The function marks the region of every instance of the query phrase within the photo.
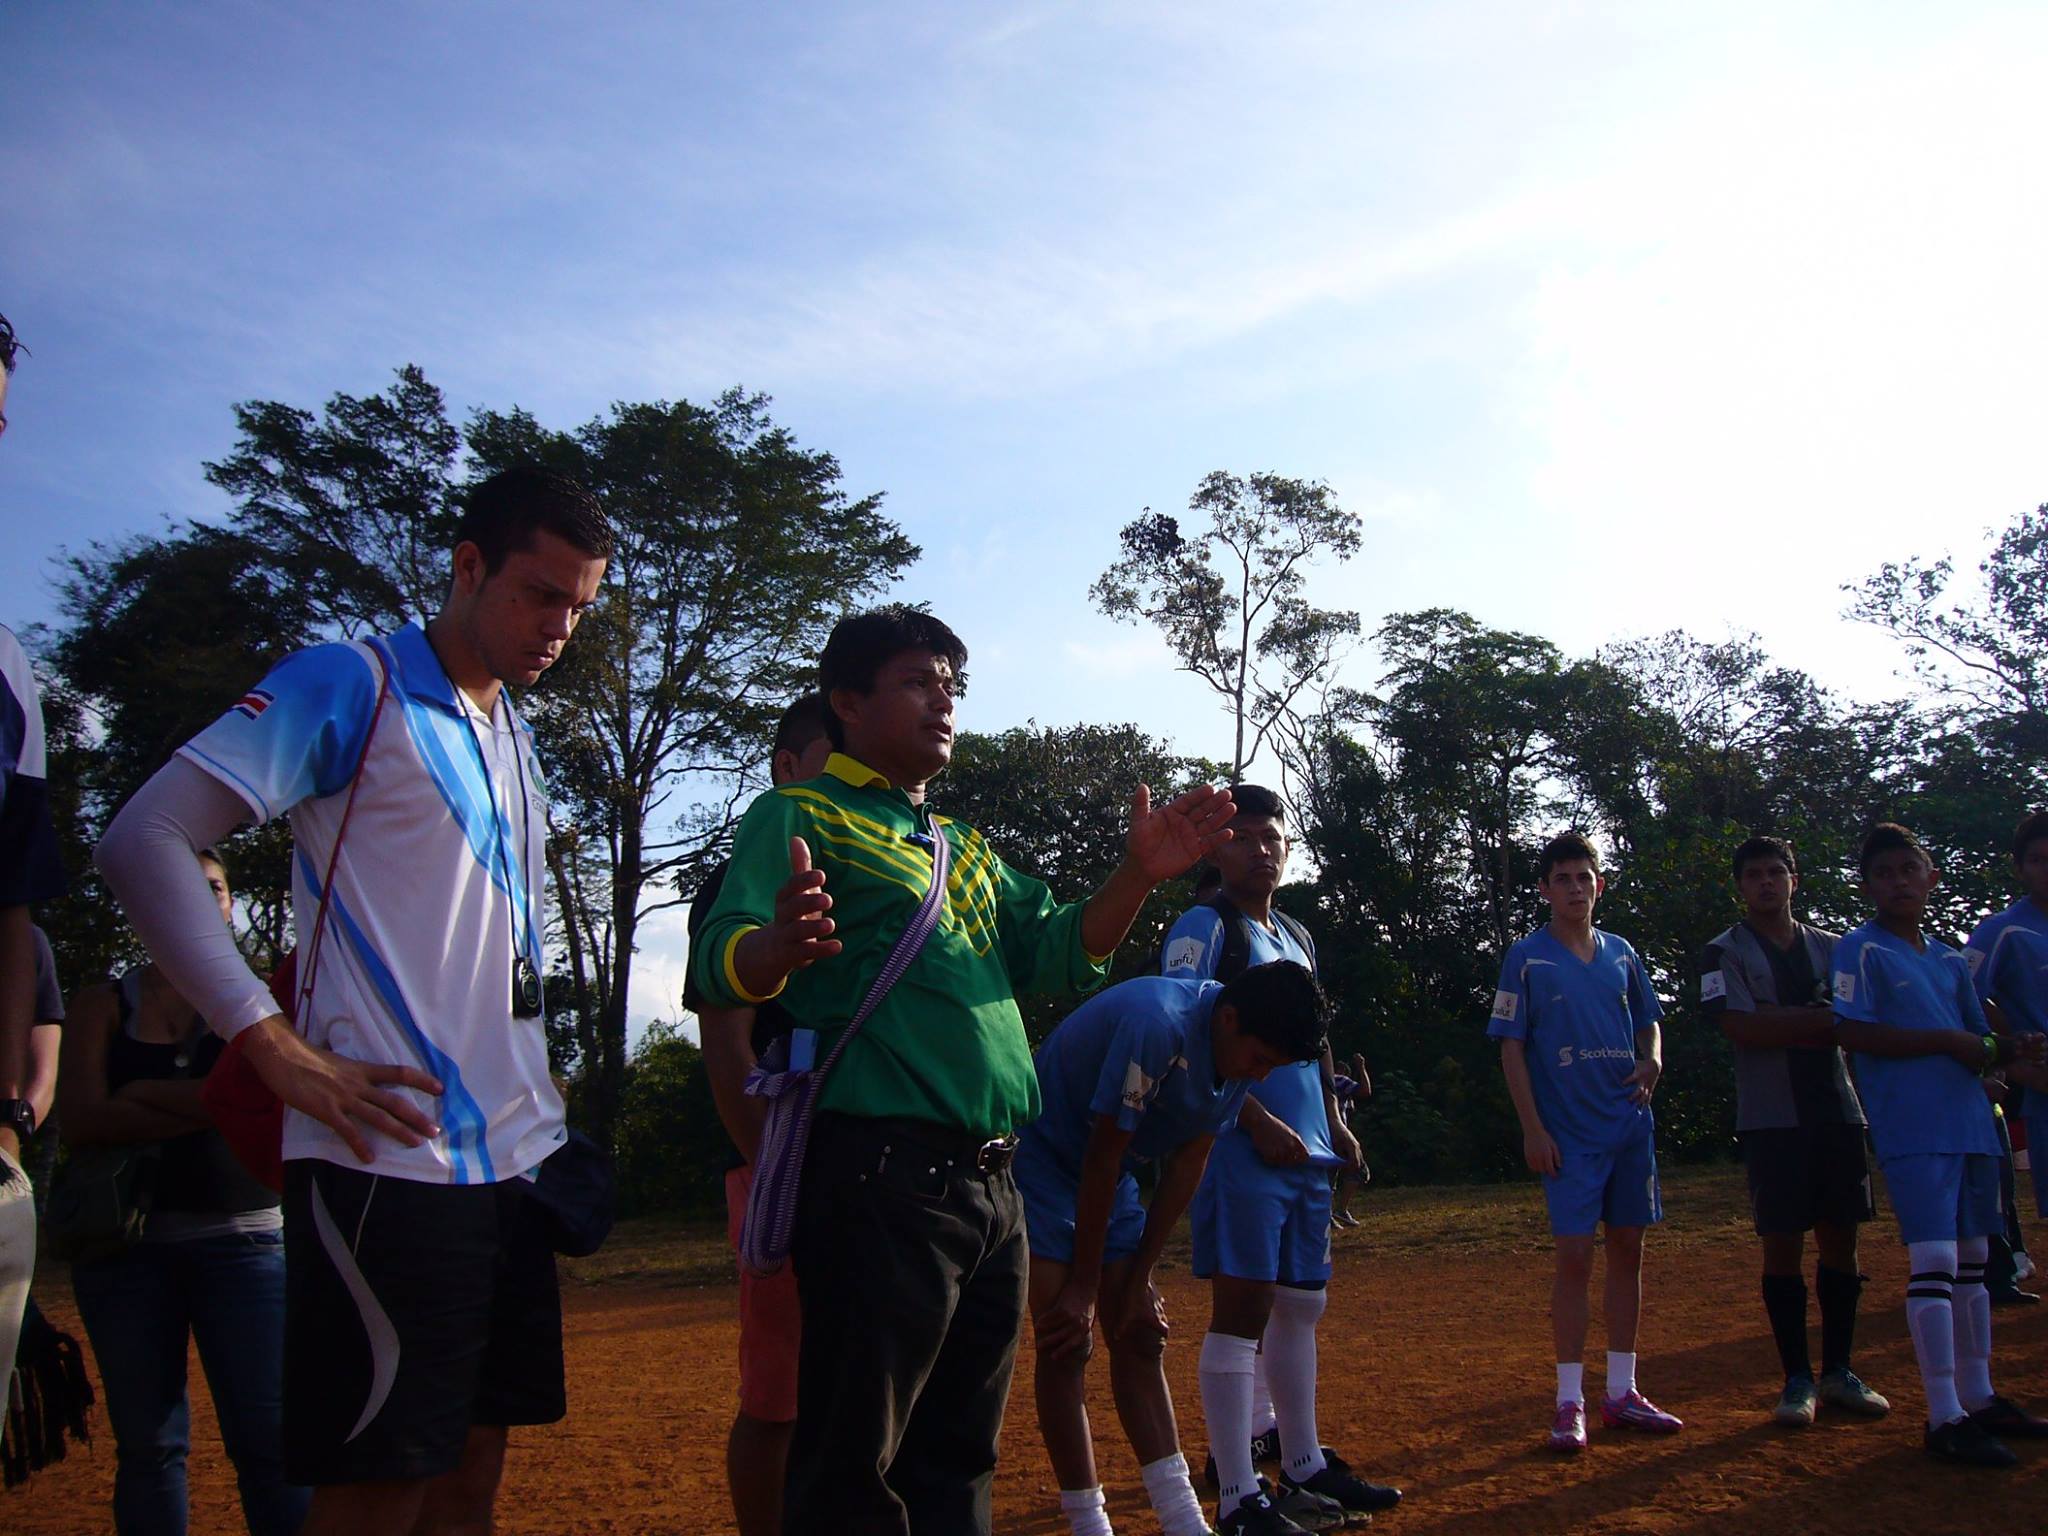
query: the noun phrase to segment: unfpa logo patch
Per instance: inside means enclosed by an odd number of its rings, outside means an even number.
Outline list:
[[[1143,1111],[1157,1090],[1157,1082],[1145,1073],[1138,1062],[1134,1061],[1128,1065],[1122,1093],[1122,1102],[1126,1107],[1136,1111]]]

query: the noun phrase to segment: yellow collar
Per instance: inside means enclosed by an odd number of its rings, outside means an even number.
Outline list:
[[[878,787],[886,790],[894,787],[887,778],[849,755],[836,751],[828,756],[822,773],[831,775],[854,787]]]

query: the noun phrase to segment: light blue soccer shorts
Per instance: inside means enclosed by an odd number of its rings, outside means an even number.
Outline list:
[[[1193,1273],[1202,1279],[1221,1274],[1236,1278],[1305,1287],[1326,1284],[1331,1274],[1331,1191],[1328,1167],[1220,1164],[1213,1159],[1192,1205]]]
[[[1902,1243],[1945,1242],[1999,1234],[2004,1229],[2000,1207],[2000,1158],[1987,1154],[1938,1153],[1901,1156],[1883,1161],[1881,1166],[1889,1199],[1897,1218]]]
[[[1073,1262],[1077,1184],[1049,1162],[1020,1149],[1012,1167],[1024,1208],[1029,1253],[1034,1257],[1061,1263]],[[1140,1246],[1146,1215],[1134,1176],[1124,1171],[1116,1186],[1104,1251],[1105,1264],[1132,1256]]]
[[[1661,1193],[1657,1173],[1653,1133],[1646,1124],[1641,1134],[1612,1150],[1560,1149],[1561,1167],[1559,1174],[1541,1176],[1553,1237],[1592,1236],[1603,1222],[1610,1228],[1646,1227],[1662,1220]]]

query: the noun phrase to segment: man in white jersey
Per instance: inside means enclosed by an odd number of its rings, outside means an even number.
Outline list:
[[[540,990],[545,803],[530,739],[502,685],[531,685],[559,655],[599,587],[612,541],[596,499],[565,476],[525,467],[496,474],[473,492],[457,533],[447,605],[423,627],[294,653],[147,783],[110,826],[96,860],[164,972],[284,1101],[287,1334],[285,1428],[288,1477],[316,1488],[305,1534],[488,1530],[510,1425],[554,1422],[565,1413],[558,1293],[552,1255],[528,1214],[527,1179],[565,1138],[563,1107],[548,1073]],[[291,817],[299,974],[311,982],[294,1030],[239,955],[191,855],[244,823]]]

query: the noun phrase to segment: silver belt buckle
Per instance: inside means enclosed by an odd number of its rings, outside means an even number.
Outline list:
[[[975,1160],[975,1166],[979,1172],[986,1175],[1001,1172],[1010,1166],[1018,1140],[1013,1134],[987,1142],[978,1149]]]

